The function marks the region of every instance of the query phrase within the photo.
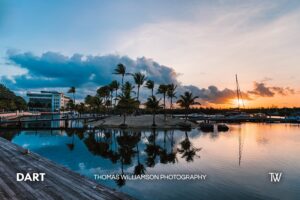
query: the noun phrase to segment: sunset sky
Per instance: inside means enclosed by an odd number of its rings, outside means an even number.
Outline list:
[[[83,99],[85,95],[94,93],[96,88],[118,78],[111,73],[118,62],[123,62],[128,68],[129,72],[141,71],[158,83],[174,82],[179,85],[179,93],[187,90],[192,91],[200,97],[200,101],[204,106],[225,107],[236,107],[235,94],[235,74],[238,74],[240,85],[245,101],[245,107],[277,106],[282,107],[300,107],[300,1],[286,0],[255,1],[221,0],[217,1],[143,0],[136,1],[132,0],[101,1],[97,0],[53,0],[49,1],[29,0],[0,0],[0,81],[18,94],[25,95],[27,91],[38,91],[42,89],[53,89],[64,92],[73,85],[78,88],[78,98]],[[147,90],[142,95],[147,96]]]

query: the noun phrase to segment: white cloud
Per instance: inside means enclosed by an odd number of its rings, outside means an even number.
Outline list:
[[[153,58],[161,63],[175,68],[177,72],[185,74],[179,78],[185,84],[195,84],[199,86],[206,86],[213,84],[222,87],[231,87],[234,83],[234,74],[238,73],[241,80],[242,88],[251,88],[253,79],[261,79],[266,76],[274,78],[274,83],[279,84],[286,84],[296,87],[300,79],[295,80],[291,80],[290,76],[294,74],[299,74],[300,33],[300,14],[299,10],[292,10],[288,12],[284,12],[279,9],[280,4],[270,2],[259,4],[255,3],[251,3],[235,6],[213,7],[205,7],[199,8],[196,13],[192,13],[193,19],[181,21],[176,20],[171,20],[145,24],[135,29],[121,34],[123,36],[116,43],[121,53],[127,54],[133,57],[144,56]]]

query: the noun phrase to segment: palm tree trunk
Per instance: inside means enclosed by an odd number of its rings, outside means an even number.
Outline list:
[[[171,116],[172,119],[173,117],[173,101],[172,103],[173,97],[171,95],[170,102]]]
[[[156,126],[155,119],[155,110],[153,113],[153,126]]]
[[[166,110],[165,97],[166,96],[165,92],[163,96],[164,100],[164,121],[166,121]]]
[[[151,89],[152,93],[152,98],[154,95],[154,88]]]
[[[112,104],[113,100],[113,92],[111,92],[110,95],[110,104],[111,108],[112,106],[113,102]]]
[[[117,95],[117,88],[115,91],[115,105],[116,107]]]
[[[75,104],[75,92],[73,92],[73,96],[74,106]]]
[[[186,130],[185,133],[186,139],[188,139],[188,135]]]
[[[126,120],[126,114],[124,114],[123,117],[123,124],[125,124]]]
[[[140,85],[138,85],[137,90],[137,100],[139,100],[139,93]]]

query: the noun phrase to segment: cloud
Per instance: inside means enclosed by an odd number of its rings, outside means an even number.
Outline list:
[[[178,83],[176,77],[178,76],[172,68],[161,65],[154,61],[144,57],[134,60],[126,56],[111,55],[101,56],[84,56],[80,54],[75,54],[69,57],[61,54],[60,53],[50,52],[45,53],[40,56],[36,56],[31,53],[14,53],[8,52],[8,59],[14,64],[28,71],[28,73],[20,75],[14,76],[15,86],[21,88],[60,87],[66,87],[73,86],[80,87],[86,84],[96,85],[99,86],[108,83],[114,79],[118,79],[119,77],[112,74],[115,67],[119,63],[124,63],[127,67],[127,72],[146,71],[149,78],[159,83],[167,83],[171,82]]]
[[[279,87],[275,86],[271,87],[265,86],[267,85],[263,82],[257,83],[259,82],[254,82],[254,89],[250,91],[248,91],[249,94],[253,94],[257,96],[264,97],[272,97],[276,94],[278,94],[284,96],[291,94],[295,94],[295,90],[289,87]]]
[[[133,30],[129,30],[120,36],[119,41],[113,46],[118,46],[118,52],[125,53],[134,57],[139,56],[142,54],[173,66],[176,70],[185,74],[180,80],[186,84],[191,84],[196,81],[201,84],[207,84],[207,78],[203,77],[199,78],[199,71],[203,69],[209,76],[209,81],[215,82],[228,77],[232,77],[234,72],[238,73],[240,78],[244,81],[250,82],[253,77],[260,77],[266,74],[271,77],[279,77],[280,80],[295,74],[299,74],[299,64],[298,53],[300,49],[300,28],[299,24],[300,18],[299,5],[299,1],[294,1],[287,4],[283,1],[239,1],[239,3],[232,1],[223,4],[218,1],[204,6],[194,7],[190,14],[191,18],[179,20],[168,19],[150,23],[145,23]],[[293,87],[300,79],[297,77]],[[226,85],[231,85],[227,81]]]
[[[159,84],[173,83],[178,84],[177,78],[178,74],[171,68],[160,64],[150,59],[144,57],[138,58],[134,60],[126,56],[113,55],[95,56],[84,56],[80,54],[75,54],[69,57],[55,52],[46,52],[39,56],[37,56],[29,52],[19,53],[8,50],[7,55],[8,60],[10,63],[6,66],[12,68],[17,66],[25,72],[19,75],[15,75],[10,77],[4,76],[1,77],[2,81],[11,88],[20,92],[28,89],[31,90],[38,90],[48,88],[58,88],[64,90],[71,86],[74,86],[78,88],[91,88],[95,91],[97,87],[110,83],[114,79],[120,80],[120,76],[112,74],[117,63],[123,63],[127,68],[127,72],[131,73],[139,71],[145,72],[148,78]],[[82,99],[87,92],[88,91],[81,91],[84,93],[78,93]]]
[[[135,59],[132,59],[127,56],[111,55],[98,56],[75,54],[71,56],[66,56],[62,54],[53,52],[47,52],[39,56],[33,54],[28,52],[24,53],[19,53],[8,51],[7,54],[9,63],[8,67],[13,67],[17,66],[25,71],[23,74],[12,76],[12,78],[4,76],[1,77],[2,81],[9,87],[14,90],[19,94],[24,96],[27,90],[46,90],[48,89],[66,92],[71,85],[77,87],[77,98],[82,99],[88,94],[93,95],[98,87],[109,83],[115,79],[120,80],[120,76],[112,74],[117,63],[124,63],[127,67],[127,72],[133,73],[139,71],[146,73],[148,79],[154,80],[156,85],[173,83],[178,85],[177,97],[185,91],[190,91],[195,95],[199,96],[200,100],[203,105],[216,104],[232,104],[232,99],[236,99],[236,91],[228,88],[220,89],[213,85],[203,89],[193,85],[184,86],[178,80],[178,73],[170,67],[162,65],[150,59],[144,57]],[[267,87],[262,81],[261,83],[255,82],[253,90],[246,92],[242,92],[243,100],[252,100],[251,95],[263,97],[271,97],[276,94],[285,95],[294,93],[294,90],[288,87]],[[141,98],[145,99],[149,94],[149,90],[141,90]],[[132,78],[125,79],[132,81]]]
[[[184,89],[188,90],[201,98],[201,99],[205,105],[207,103],[220,104],[224,104],[233,103],[229,101],[233,100],[231,99],[236,99],[236,92],[237,91],[226,88],[222,90],[220,90],[215,86],[210,86],[206,89],[207,88],[201,88],[201,89],[195,86],[191,85],[187,86],[185,86]],[[248,94],[243,92],[242,91],[242,96],[244,100],[252,100]]]

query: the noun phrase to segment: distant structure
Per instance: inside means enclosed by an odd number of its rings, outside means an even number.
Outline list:
[[[72,101],[70,97],[66,96],[62,93],[55,91],[42,91],[40,92],[28,92],[27,95],[29,99],[28,106],[30,111],[50,112],[60,111],[62,107],[66,108],[68,103],[68,102]]]
[[[235,77],[236,79],[236,89],[237,97],[238,111],[240,108],[240,100],[244,109],[245,108],[244,101],[243,102],[242,92],[241,92],[238,80],[237,73]]]

